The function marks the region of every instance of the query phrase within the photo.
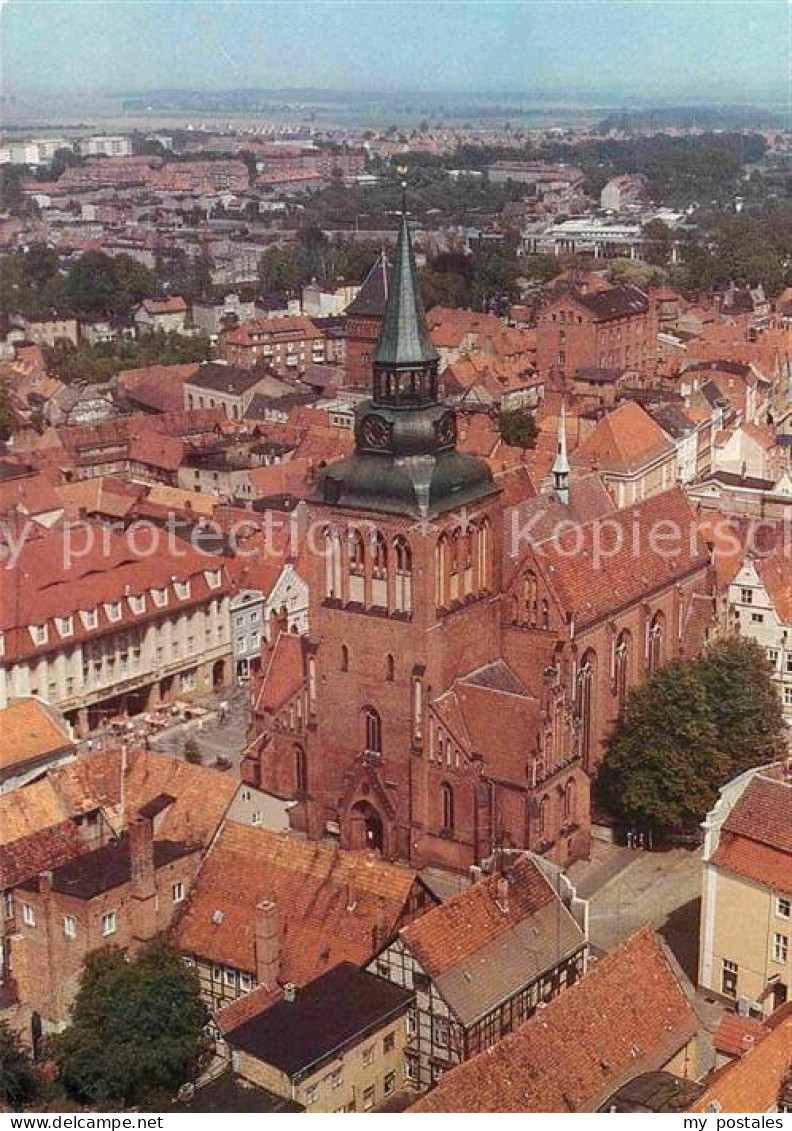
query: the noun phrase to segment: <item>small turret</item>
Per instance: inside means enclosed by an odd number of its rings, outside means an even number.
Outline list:
[[[569,481],[570,467],[567,454],[565,404],[562,402],[556,457],[552,469],[553,485],[560,502],[565,506],[569,506]]]

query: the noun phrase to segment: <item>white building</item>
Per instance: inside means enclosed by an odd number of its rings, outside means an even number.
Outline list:
[[[743,636],[752,638],[764,649],[773,670],[773,678],[778,690],[787,724],[792,725],[792,563],[782,544],[769,555],[753,559],[748,557],[728,587],[726,622]]]
[[[132,154],[132,146],[129,138],[121,135],[95,135],[81,141],[80,146],[82,152],[89,156],[125,157]]]
[[[192,691],[206,691],[226,685],[230,679],[229,587],[222,559],[209,556],[154,529],[122,536],[97,523],[80,527],[79,534],[70,528],[52,530],[27,540],[7,583],[10,593],[0,612],[0,708],[15,698],[33,697],[58,708],[80,736],[114,715],[135,715]]]
[[[0,164],[16,164],[36,167],[49,164],[59,149],[71,147],[63,137],[55,138],[42,138],[8,141],[0,146]]]

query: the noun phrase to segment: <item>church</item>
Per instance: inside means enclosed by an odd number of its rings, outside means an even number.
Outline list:
[[[311,839],[335,838],[346,848],[369,847],[410,865],[466,869],[501,847],[527,847],[563,865],[588,853],[591,825],[591,788],[607,734],[630,689],[667,658],[701,649],[713,607],[709,553],[697,538],[684,539],[676,555],[658,554],[642,540],[637,561],[624,554],[604,568],[593,553],[596,523],[606,518],[617,529],[632,532],[669,515],[684,526],[694,517],[680,488],[618,512],[601,484],[569,471],[563,415],[550,488],[517,513],[505,505],[487,460],[457,450],[457,415],[442,401],[438,364],[422,305],[408,219],[403,215],[379,337],[372,358],[372,397],[356,407],[354,453],[323,468],[308,499],[309,629],[307,636],[280,634],[253,689],[253,720],[242,774],[249,783],[289,801],[292,827]],[[528,523],[532,536],[523,543],[514,532]]]

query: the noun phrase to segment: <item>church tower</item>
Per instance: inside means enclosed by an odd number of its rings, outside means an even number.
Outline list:
[[[499,606],[501,587],[501,523],[499,492],[486,461],[457,451],[456,413],[438,397],[438,355],[430,339],[420,296],[409,223],[403,214],[379,340],[372,361],[372,397],[356,408],[354,454],[323,469],[309,498],[310,629],[307,647],[307,735],[297,757],[300,779],[292,821],[312,838],[336,834],[344,847],[376,847],[386,856],[419,864],[437,856],[425,846],[440,836],[443,823],[426,755],[429,703],[460,675],[495,660],[499,653]]]

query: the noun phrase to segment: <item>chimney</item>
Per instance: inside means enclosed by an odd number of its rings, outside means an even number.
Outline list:
[[[132,921],[132,934],[134,939],[140,942],[147,941],[155,936],[157,928],[153,824],[150,818],[139,816],[130,824],[128,834],[131,872],[130,877],[130,886]]]
[[[129,827],[129,842],[131,865],[131,882],[136,895],[145,897],[154,891],[154,856],[153,823],[149,818],[138,816]]]
[[[40,894],[47,895],[51,893],[52,889],[53,873],[49,870],[39,873],[38,878],[38,889]]]
[[[255,943],[256,975],[257,981],[268,989],[273,990],[277,984],[281,963],[280,920],[279,911],[275,901],[265,898],[256,905],[255,920]]]
[[[471,885],[472,885],[480,881],[482,877],[482,868],[478,865],[474,864],[469,866],[469,876]]]
[[[283,988],[283,993],[284,1001],[288,1003],[293,1003],[296,999],[297,988],[295,984],[287,981]]]
[[[496,902],[499,910],[505,914],[509,912],[509,881],[505,876],[501,876],[497,879],[496,888],[497,893]]]

